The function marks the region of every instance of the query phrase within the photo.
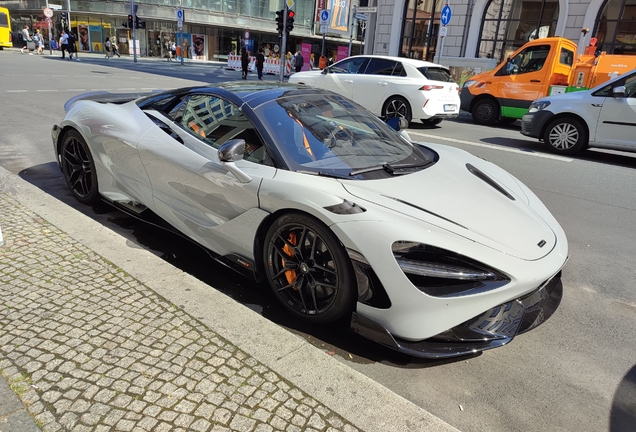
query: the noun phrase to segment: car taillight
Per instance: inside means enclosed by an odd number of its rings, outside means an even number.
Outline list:
[[[436,85],[424,85],[418,90],[426,91],[442,89],[444,88],[444,86]]]
[[[13,35],[9,34],[9,42],[12,42],[12,36]]]

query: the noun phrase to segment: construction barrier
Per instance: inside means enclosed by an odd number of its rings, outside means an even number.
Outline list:
[[[280,75],[280,59],[265,58],[263,69],[263,74],[269,74]],[[229,54],[228,57],[228,64],[226,69],[235,70],[242,70],[241,57],[240,55]],[[250,62],[248,66],[248,70],[256,73],[256,67],[255,63],[256,59],[254,56],[250,56]],[[286,60],[285,67],[285,76],[289,76],[291,73],[291,60]]]

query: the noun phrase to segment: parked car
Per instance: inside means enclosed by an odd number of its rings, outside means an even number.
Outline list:
[[[536,100],[530,105],[529,112],[523,116],[521,134],[543,140],[549,149],[557,153],[572,155],[588,147],[594,147],[628,151],[636,151],[636,69],[589,90],[549,96]]]
[[[439,124],[442,120],[456,117],[459,113],[459,89],[446,67],[433,63],[407,58],[383,56],[367,56],[361,55],[347,58],[323,69],[296,73],[290,76],[289,82],[313,86],[336,92],[353,100],[376,115],[384,118],[397,117],[405,118],[409,122],[413,119],[420,119],[423,123],[431,125]]]
[[[500,346],[545,321],[558,306],[563,292],[559,274],[569,255],[565,232],[539,199],[522,183],[497,166],[462,150],[437,144],[414,144],[362,107],[336,93],[304,86],[241,82],[212,87],[185,88],[143,96],[102,93],[80,95],[67,102],[65,119],[53,127],[52,137],[55,154],[69,188],[80,203],[91,204],[103,200],[128,213],[179,234],[205,247],[215,259],[257,280],[266,281],[280,304],[296,318],[318,325],[346,317],[355,331],[386,346],[416,356],[438,358],[472,353]],[[403,119],[390,118],[396,129],[407,125]]]

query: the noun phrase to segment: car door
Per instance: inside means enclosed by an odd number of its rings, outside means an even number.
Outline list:
[[[166,127],[152,129],[153,133],[143,137],[139,145],[139,152],[145,169],[150,177],[155,208],[158,215],[180,231],[217,253],[225,253],[226,241],[221,242],[219,236],[223,233],[218,228],[251,210],[258,208],[258,188],[263,178],[273,178],[276,170],[270,163],[264,144],[258,132],[240,109],[233,103],[217,96],[208,94],[200,95],[195,94],[184,98],[165,118],[156,112],[146,113],[166,123]],[[218,157],[218,148],[230,139],[243,139],[247,142],[244,160],[236,162],[238,166],[253,179],[248,183],[242,183],[221,164]]]
[[[359,74],[364,71],[369,58],[361,56],[356,56],[345,59],[326,68],[316,81],[316,86],[327,90],[333,91],[351,99],[353,96],[354,82],[359,78]]]
[[[531,102],[544,96],[545,85],[550,76],[548,65],[550,65],[549,58],[552,54],[551,45],[533,45],[521,51],[500,68],[495,74],[499,79],[498,90],[503,116],[518,117],[519,109],[527,110]]]
[[[636,73],[615,82],[611,85],[596,92],[603,96],[606,96],[603,102],[599,118],[595,140],[594,141],[600,144],[608,144],[613,146],[624,147],[627,149],[636,149]],[[620,86],[625,86],[625,97],[614,96],[613,89]]]
[[[381,115],[381,108],[387,94],[394,85],[395,80],[401,78],[392,76],[393,72],[398,62],[389,59],[379,58],[370,58],[365,70],[357,75],[353,84],[353,100],[377,115]]]

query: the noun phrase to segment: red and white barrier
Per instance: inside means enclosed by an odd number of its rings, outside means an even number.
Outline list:
[[[265,58],[265,61],[263,67],[263,73],[279,75],[281,62],[280,59]],[[228,64],[226,69],[237,70],[242,70],[241,58],[239,55],[229,54],[228,57]],[[285,65],[285,69],[284,73],[288,77],[291,73],[291,60],[286,60]],[[248,68],[251,71],[256,71],[256,64],[255,66],[256,57],[250,56],[250,62]]]

